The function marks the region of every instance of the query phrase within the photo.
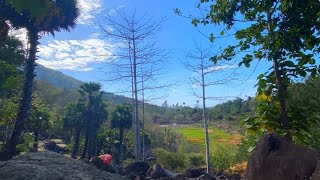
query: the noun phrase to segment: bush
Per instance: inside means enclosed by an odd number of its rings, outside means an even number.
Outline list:
[[[201,149],[199,145],[199,144],[190,143],[185,140],[183,140],[179,148],[179,151],[186,153],[200,153]]]
[[[186,163],[187,165],[186,159],[187,159],[185,155],[184,154],[179,152],[175,153],[170,152],[163,149],[156,149],[155,152],[157,160],[157,163],[161,164],[163,167],[171,171],[178,172],[180,172],[186,168]]]
[[[196,153],[190,153],[189,156],[189,158],[188,158],[190,166],[197,167],[202,166],[206,164],[205,158],[202,154]]]
[[[17,145],[17,150],[20,152],[28,152],[33,149],[34,139],[33,135],[29,134],[30,133],[25,133],[23,136],[23,138],[22,143]]]
[[[253,147],[251,142],[252,141],[243,139],[240,144],[236,154],[235,159],[236,163],[242,163],[243,161],[247,161],[251,153],[252,147]]]
[[[234,147],[222,144],[216,144],[218,145],[213,147],[215,148],[212,148],[211,155],[214,169],[219,170],[224,170],[228,168],[235,163],[236,155],[237,151]]]

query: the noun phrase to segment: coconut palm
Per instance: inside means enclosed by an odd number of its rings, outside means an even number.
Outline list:
[[[0,159],[10,159],[17,153],[16,148],[20,138],[23,134],[25,127],[25,123],[28,118],[29,111],[31,107],[33,80],[35,75],[34,71],[36,64],[35,65],[38,42],[42,34],[51,33],[53,36],[55,31],[59,31],[64,30],[68,31],[76,25],[76,20],[79,14],[79,10],[77,6],[77,0],[33,0],[29,1],[13,0],[0,0],[0,9],[1,19],[9,20],[14,28],[26,28],[28,32],[29,48],[28,53],[29,55],[26,63],[25,72],[26,70],[25,81],[15,123],[11,136],[0,155]]]

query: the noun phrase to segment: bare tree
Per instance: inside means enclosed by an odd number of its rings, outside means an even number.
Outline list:
[[[206,100],[212,98],[206,96],[206,89],[208,86],[219,85],[224,84],[234,79],[234,74],[232,73],[220,79],[216,78],[208,78],[207,75],[213,74],[229,68],[236,67],[232,64],[215,64],[209,61],[210,57],[212,57],[211,49],[204,49],[200,47],[195,43],[195,50],[186,53],[186,58],[182,62],[187,69],[193,73],[189,79],[193,88],[192,89],[195,96],[202,99],[202,116],[204,123],[205,134],[206,152],[206,159],[207,171],[209,174],[211,169],[210,152],[209,142],[208,125],[208,119],[206,111]],[[201,86],[201,95],[198,95],[194,88]]]
[[[108,14],[102,18],[99,26],[101,30],[108,38],[112,38],[113,41],[118,44],[117,50],[109,61],[107,65],[110,68],[104,70],[108,76],[103,80],[110,81],[119,81],[128,83],[128,89],[119,91],[123,93],[127,92],[131,92],[134,107],[133,109],[135,141],[135,156],[136,160],[142,160],[141,138],[140,134],[139,111],[139,92],[143,91],[143,102],[144,100],[144,91],[152,89],[161,88],[161,85],[155,87],[155,76],[160,75],[163,68],[163,62],[166,58],[167,54],[156,46],[156,33],[160,30],[160,26],[164,19],[157,21],[154,18],[145,16],[138,17],[135,12],[128,14],[124,11],[119,11],[117,9],[115,15]],[[153,85],[148,84],[147,82],[153,82]]]

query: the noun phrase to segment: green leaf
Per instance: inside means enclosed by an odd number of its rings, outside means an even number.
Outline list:
[[[215,38],[214,39],[214,35],[215,34],[211,33],[209,39],[211,43],[213,43]]]
[[[291,61],[286,61],[282,63],[281,64],[282,67],[288,66],[286,67],[295,67],[295,64]]]
[[[251,153],[255,148],[255,146],[251,146],[250,148],[249,146],[248,152]]]
[[[303,77],[306,77],[307,73],[306,72],[301,70],[302,71],[298,71],[299,75]]]

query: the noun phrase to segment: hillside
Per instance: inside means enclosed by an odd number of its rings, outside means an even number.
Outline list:
[[[36,79],[38,83],[38,90],[41,92],[42,96],[53,101],[55,101],[54,104],[59,105],[64,105],[69,102],[76,100],[79,96],[77,92],[78,89],[83,82],[74,78],[64,74],[58,71],[50,69],[38,64],[36,68]],[[117,95],[112,93],[106,92],[105,95],[105,99],[109,101],[114,104],[118,104],[126,102],[128,103],[131,102],[131,99],[127,97],[121,95]]]
[[[36,68],[36,79],[39,80],[47,82],[58,88],[70,90],[77,90],[78,88],[83,82],[71,77],[64,74],[58,71],[47,68],[39,64],[38,64]]]
[[[65,105],[78,99],[80,95],[77,90],[83,82],[62,73],[58,71],[47,68],[39,64],[36,69],[37,74],[36,79],[37,84],[36,89],[40,95],[43,97],[50,106],[55,107],[59,112],[63,112]],[[202,119],[202,112],[200,109],[187,106],[178,105],[170,107],[168,106],[159,106],[145,103],[145,119],[149,122],[159,124],[182,123],[180,124],[199,123]],[[240,98],[222,103],[214,107],[208,109],[208,118],[213,121],[220,120],[229,120],[227,121],[239,120],[242,116],[255,110],[256,104],[255,99],[250,97],[246,100],[240,99]],[[104,97],[107,102],[109,107],[123,103],[131,103],[131,98],[106,92]],[[140,111],[142,111],[142,104],[140,107]]]

